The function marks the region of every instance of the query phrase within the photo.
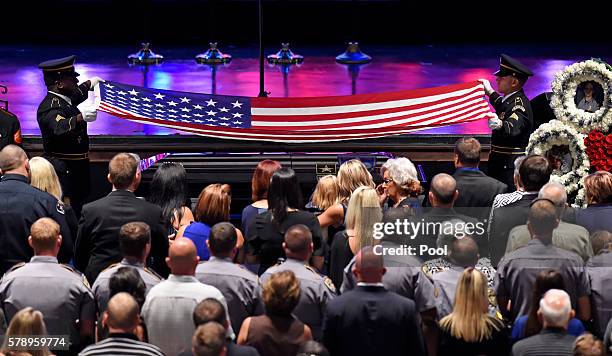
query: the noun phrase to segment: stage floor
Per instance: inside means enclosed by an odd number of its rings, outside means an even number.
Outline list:
[[[341,44],[336,48],[300,48],[297,44],[291,48],[306,57],[303,65],[291,67],[286,75],[277,67],[265,66],[265,89],[271,92],[271,97],[292,97],[342,95],[394,91],[439,86],[487,78],[493,82],[493,74],[498,64],[498,54],[504,52],[518,58],[531,68],[536,75],[528,81],[525,90],[529,98],[550,90],[550,84],[555,73],[571,63],[597,56],[610,63],[612,59],[612,47],[603,45],[486,45],[418,45],[406,47],[373,47],[362,43],[362,49],[374,58],[371,63],[358,68],[353,80],[347,66],[336,64],[333,57],[343,50]],[[235,56],[231,64],[218,67],[213,79],[213,72],[209,66],[199,65],[193,59],[196,54],[203,52],[206,48],[167,48],[155,45],[153,49],[166,57],[164,64],[147,68],[127,65],[126,56],[138,48],[100,47],[83,48],[24,46],[0,47],[0,83],[9,87],[8,95],[0,95],[0,99],[9,99],[9,110],[18,115],[24,135],[36,140],[40,133],[36,120],[37,106],[46,93],[38,63],[45,60],[74,54],[78,56],[76,67],[82,78],[94,76],[129,84],[184,91],[233,95],[256,96],[259,91],[257,48],[226,48],[221,44],[222,50]],[[97,121],[88,125],[91,136],[138,137],[154,135],[160,138],[169,135],[193,136],[179,131],[127,121],[99,112]],[[428,138],[421,135],[487,135],[491,132],[484,121],[455,125],[417,132],[419,140]],[[268,45],[266,54],[275,53],[278,48]]]

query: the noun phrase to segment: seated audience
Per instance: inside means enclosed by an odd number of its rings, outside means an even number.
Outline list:
[[[396,208],[401,207],[408,207],[415,211],[416,215],[420,215],[422,202],[418,199],[423,191],[418,176],[416,168],[412,162],[406,157],[399,158],[392,158],[386,161],[381,168],[381,174],[383,178],[383,183],[378,188],[380,196],[381,206]]]
[[[338,169],[337,178],[339,193],[339,203],[331,206],[317,217],[321,227],[325,228],[331,225],[345,225],[345,220],[346,212],[351,195],[358,187],[362,186],[375,187],[371,174],[363,163],[357,159],[353,159],[343,163]]]
[[[292,313],[300,299],[300,282],[292,271],[282,271],[271,276],[263,286],[263,297],[265,305],[265,314],[247,318],[242,325],[236,342],[241,345],[253,346],[261,355],[272,356],[278,356],[295,355],[301,344],[313,338],[309,327],[297,319]]]
[[[28,243],[28,236],[33,222],[44,217],[49,217],[59,224],[62,237],[62,245],[58,255],[59,263],[68,263],[73,255],[73,237],[70,232],[61,202],[55,197],[39,190],[29,185],[31,175],[28,157],[23,149],[14,145],[7,145],[0,152],[0,206],[0,235],[2,239],[2,247],[0,251],[0,276],[16,264],[29,261],[34,254]]]
[[[307,341],[301,345],[296,356],[330,356],[330,354],[323,344],[315,341]]]
[[[612,173],[604,171],[599,171],[584,177],[584,183],[587,208],[576,211],[576,224],[583,226],[591,233],[600,230],[612,232],[612,219],[608,218],[612,215]]]
[[[243,209],[241,219],[241,228],[245,236],[248,236],[248,227],[256,215],[263,213],[268,210],[268,199],[267,199],[271,176],[276,170],[282,167],[279,161],[272,160],[264,160],[259,162],[254,172],[251,183],[251,198],[254,202],[252,204],[248,205]]]
[[[60,182],[56,172],[52,164],[43,157],[34,157],[29,161],[30,165],[30,183],[32,186],[50,194],[56,198],[62,205],[66,220],[72,237],[74,238],[77,236],[78,222],[76,215],[72,207],[62,202],[63,195]]]
[[[225,330],[221,324],[214,322],[209,322],[198,327],[195,331],[192,338],[192,351],[194,356],[227,356],[227,348],[225,340]]]
[[[161,349],[154,345],[139,341],[133,331],[140,325],[140,309],[138,304],[134,298],[128,293],[122,292],[115,295],[109,300],[107,308],[103,315],[102,324],[108,328],[108,337],[98,343],[89,346],[80,352],[78,356],[101,355],[113,355],[113,354],[146,356],[151,355],[159,356],[164,355]]]
[[[50,335],[69,335],[72,343],[69,352],[64,354],[72,354],[92,342],[94,334],[95,304],[91,290],[81,274],[68,265],[59,264],[57,257],[62,241],[59,224],[48,218],[42,218],[33,223],[28,243],[34,251],[34,257],[27,263],[16,265],[4,275],[0,287],[0,299],[7,320],[11,319],[18,311],[26,307],[32,307],[42,312],[45,317],[47,329]]]
[[[576,338],[574,342],[574,346],[573,350],[574,352],[573,356],[603,356],[605,355],[603,343],[590,333],[584,333]]]
[[[222,305],[218,300],[211,298],[207,298],[200,302],[196,307],[193,313],[193,319],[196,329],[200,326],[210,322],[215,322],[221,324],[226,330],[229,326],[225,310]],[[255,348],[248,346],[238,345],[230,338],[226,336],[225,343],[227,356],[259,356],[259,354]],[[185,352],[179,356],[191,356],[191,352]]]
[[[456,169],[453,177],[457,183],[458,197],[455,201],[454,205],[458,211],[466,215],[483,220],[488,218],[491,207],[496,196],[506,192],[508,188],[506,184],[488,176],[479,169],[481,150],[481,145],[477,139],[469,137],[459,138],[455,145],[454,152],[454,165]]]
[[[15,314],[12,318],[4,336],[4,340],[0,352],[8,355],[11,350],[15,350],[15,348],[10,346],[7,339],[12,336],[24,337],[25,336],[48,336],[44,320],[44,316],[41,312],[30,307],[26,307]],[[48,356],[52,355],[48,347],[44,346],[36,349],[24,350],[22,351],[27,351],[29,355],[36,356]]]
[[[142,311],[142,316],[148,331],[149,341],[163,350],[167,355],[176,355],[189,349],[191,342],[191,337],[195,329],[193,323],[185,322],[191,318],[196,305],[202,300],[208,298],[214,298],[220,301],[227,311],[226,299],[217,288],[201,283],[194,277],[196,268],[199,260],[196,248],[192,241],[186,238],[179,238],[170,246],[169,256],[166,260],[171,272],[167,280],[161,282],[152,288],[147,295]],[[227,333],[232,334],[231,328]]]
[[[612,320],[612,292],[610,288],[612,285],[612,252],[612,233],[605,231],[595,231],[591,237],[593,245],[597,252],[586,264],[586,272],[588,276],[591,288],[591,299],[592,312],[594,323],[594,333],[599,337],[603,337],[608,320]]]
[[[318,270],[322,270],[326,248],[322,241],[321,228],[316,216],[311,213],[300,210],[303,206],[297,176],[291,168],[280,168],[272,174],[268,195],[269,209],[266,213],[257,215],[251,224],[245,246],[248,263],[259,263],[258,275],[260,275],[271,266],[275,265],[279,258],[285,258],[282,246],[284,235],[288,228],[296,224],[304,224],[312,231],[315,250],[312,263]]]
[[[354,290],[345,293],[331,301],[327,307],[323,328],[323,342],[332,355],[425,355],[425,351],[418,313],[413,301],[388,291],[382,284],[382,278],[386,271],[382,256],[374,254],[373,247],[365,247],[358,253],[353,270],[358,283]]]
[[[139,159],[137,155],[126,153],[119,153],[112,158],[109,164],[108,180],[113,186],[113,190],[105,197],[84,205],[81,214],[78,236],[75,245],[75,265],[79,270],[84,272],[89,282],[93,284],[99,273],[109,266],[122,260],[119,243],[119,231],[123,225],[130,222],[139,221],[148,224],[151,230],[151,248],[147,265],[162,276],[167,276],[168,272],[164,260],[168,252],[168,241],[163,224],[163,218],[161,208],[136,197],[134,193],[141,181],[141,172],[139,166]]]
[[[329,275],[334,285],[338,287],[342,285],[344,270],[347,265],[358,251],[363,247],[373,245],[374,241],[372,236],[374,224],[379,223],[382,218],[382,212],[378,200],[378,196],[374,188],[361,186],[354,191],[349,202],[346,217],[346,230],[339,232],[334,236],[330,251],[329,264]]]
[[[149,189],[150,192],[148,201],[158,206],[162,209],[162,216],[164,220],[164,225],[166,229],[166,234],[170,240],[174,240],[178,231],[182,226],[187,225],[195,219],[191,210],[191,199],[190,201],[187,179],[187,173],[182,164],[173,162],[162,162],[155,172],[151,181]]]
[[[549,180],[552,170],[549,162],[545,157],[537,155],[530,155],[523,160],[519,168],[519,185],[524,191],[521,199],[502,207],[495,209],[493,213],[489,238],[489,244],[491,260],[495,267],[504,255],[510,230],[516,226],[525,224],[529,213],[529,206],[532,201],[537,198],[539,191]]]
[[[228,184],[210,184],[205,188],[201,192],[196,205],[195,215],[196,221],[182,227],[177,234],[177,238],[183,237],[191,239],[196,246],[201,261],[207,261],[210,257],[210,253],[207,246],[207,242],[212,226],[220,222],[229,222],[230,218],[231,193],[231,189]],[[242,233],[237,229],[238,243],[238,248],[242,247],[244,240]]]
[[[572,304],[576,306],[578,311],[578,318],[583,321],[589,320],[591,316],[591,309],[589,300],[590,288],[582,259],[574,253],[556,247],[552,245],[553,230],[558,226],[559,222],[556,208],[552,201],[545,199],[539,199],[532,202],[529,210],[527,224],[531,239],[528,245],[507,255],[500,261],[497,273],[496,293],[499,307],[503,315],[513,322],[519,315],[527,315],[530,303],[529,299],[536,277],[542,270],[556,269],[563,277],[567,291],[571,298]],[[507,309],[509,300],[511,301],[511,308]],[[529,163],[524,162],[523,166]]]
[[[236,252],[237,235],[235,227],[231,223],[222,222],[214,225],[206,242],[211,255],[208,261],[199,263],[196,269],[195,276],[201,282],[218,288],[226,299],[232,328],[238,331],[245,318],[263,313],[263,306],[258,278],[254,273],[239,265],[233,263],[232,259]]]
[[[574,342],[576,337],[567,333],[569,321],[574,315],[574,311],[571,306],[570,297],[564,290],[552,289],[547,291],[541,300],[538,312],[538,316],[542,319],[542,329],[539,334],[523,339],[512,346],[512,356],[541,355],[546,355],[569,356],[574,355]]]
[[[109,297],[109,281],[112,275],[122,268],[128,267],[136,270],[146,285],[147,292],[162,280],[160,276],[150,269],[144,266],[151,248],[151,232],[149,227],[146,223],[138,222],[131,222],[123,225],[119,231],[119,245],[123,260],[119,263],[110,266],[99,274],[94,283],[92,289],[96,299],[98,310],[100,313],[104,311]]]
[[[440,337],[438,355],[504,355],[508,353],[510,346],[506,329],[502,321],[488,314],[486,306],[488,302],[487,283],[485,276],[473,267],[468,267],[462,273],[457,285],[453,310],[450,314],[440,320]]]
[[[528,314],[519,316],[515,322],[512,329],[512,338],[513,342],[538,334],[542,329],[542,323],[539,319],[537,314],[540,301],[548,290],[553,289],[565,290],[565,284],[563,278],[560,273],[554,270],[547,270],[539,273],[534,284],[531,303]],[[573,317],[569,320],[568,329],[568,333],[575,336],[581,335],[585,330],[581,321]]]
[[[552,244],[557,247],[576,253],[585,261],[589,259],[593,254],[589,233],[584,227],[563,221],[567,206],[567,194],[564,186],[556,182],[549,182],[542,187],[539,192],[538,198],[543,198],[551,200],[555,205],[557,209],[557,216],[559,220],[559,225],[553,232]],[[518,225],[510,231],[506,248],[506,254],[516,250],[519,248],[527,245],[530,239],[530,235],[526,225]]]
[[[300,283],[300,299],[293,312],[296,317],[310,327],[314,340],[320,340],[321,336],[321,329],[326,308],[329,303],[336,295],[336,290],[331,280],[327,277],[322,276],[314,269],[308,265],[311,256],[313,252],[312,234],[305,225],[298,224],[291,227],[287,230],[283,244],[283,248],[287,258],[284,262],[269,268],[261,277],[261,282],[264,283],[274,274],[278,272],[287,270],[293,272]]]

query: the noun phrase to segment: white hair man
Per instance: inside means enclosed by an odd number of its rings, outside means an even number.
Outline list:
[[[575,313],[571,306],[570,296],[565,291],[557,289],[549,289],[540,301],[540,307],[538,311],[538,317],[541,321],[543,326],[542,331],[538,334],[527,338],[518,342],[512,347],[512,356],[525,355],[537,355],[541,354],[562,355],[573,355],[573,344],[576,337],[571,335],[567,334],[567,328],[570,319],[574,317]]]

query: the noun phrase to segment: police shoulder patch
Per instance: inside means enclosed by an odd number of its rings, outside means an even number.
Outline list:
[[[57,212],[63,215],[65,215],[65,211],[64,206],[62,202],[58,201],[56,205],[56,208]]]
[[[81,277],[82,281],[82,282],[87,288],[91,288],[87,279],[85,275],[76,269],[72,266],[67,264],[59,264],[59,265],[75,274],[80,277]]]
[[[440,289],[438,287],[434,287],[434,297],[437,298],[439,297],[440,293]]]
[[[336,288],[332,281],[329,277],[324,277],[324,283],[327,288],[334,293],[338,293],[337,292]]]
[[[319,274],[312,266],[308,265],[304,265],[305,268],[313,273],[317,275],[319,275]]]

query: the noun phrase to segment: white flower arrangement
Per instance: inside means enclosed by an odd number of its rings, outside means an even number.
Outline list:
[[[588,174],[590,167],[590,163],[584,142],[585,135],[579,132],[573,127],[565,123],[558,120],[554,120],[541,125],[538,129],[531,134],[528,145],[526,150],[528,154],[533,154],[544,155],[555,146],[559,146],[568,145],[572,161],[572,167],[568,172],[560,175],[555,174],[551,175],[551,180],[558,182],[566,187],[567,194],[570,194],[579,190],[581,179]]]
[[[594,60],[588,60],[586,61],[573,64],[556,74],[552,84],[552,89],[553,93],[550,104],[557,118],[562,121],[567,122],[574,126],[576,130],[583,133],[587,133],[591,130],[601,130],[605,132],[612,124],[612,71],[605,63]],[[603,103],[597,111],[591,113],[577,108],[574,100],[578,86],[586,81],[593,81],[599,84],[603,89]]]

